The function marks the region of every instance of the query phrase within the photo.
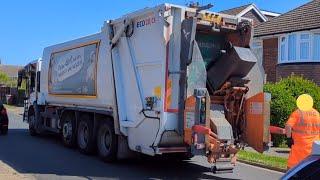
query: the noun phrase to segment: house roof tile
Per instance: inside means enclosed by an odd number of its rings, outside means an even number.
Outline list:
[[[221,11],[220,13],[232,15],[236,15],[240,13],[245,9],[251,5],[252,4],[246,4],[248,5],[244,5],[239,7],[234,8]]]
[[[271,35],[299,31],[314,29],[320,28],[320,0],[314,0],[310,2],[299,7],[279,16],[272,19],[257,26],[254,31],[256,37]]]

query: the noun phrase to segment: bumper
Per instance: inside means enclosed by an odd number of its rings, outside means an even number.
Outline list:
[[[7,128],[8,126],[8,122],[9,124],[8,119],[8,117],[2,117],[4,116],[0,117],[0,128]]]

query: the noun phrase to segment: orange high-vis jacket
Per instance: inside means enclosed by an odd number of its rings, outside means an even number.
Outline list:
[[[286,124],[287,126],[291,126],[292,128],[292,136],[294,144],[292,145],[290,154],[289,155],[288,164],[288,168],[291,168],[297,164],[309,155],[311,154],[312,146],[313,142],[320,139],[320,115],[318,111],[314,109],[313,109],[309,111],[302,111],[298,109],[297,108],[290,116]]]

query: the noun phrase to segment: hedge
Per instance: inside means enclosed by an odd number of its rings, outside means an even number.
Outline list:
[[[287,120],[290,115],[296,108],[296,100],[299,95],[304,94],[308,94],[312,96],[314,101],[314,106],[319,112],[320,108],[320,87],[316,85],[313,81],[307,80],[300,76],[296,76],[292,75],[291,77],[285,78],[280,81],[276,83],[267,83],[264,87],[264,91],[270,93],[272,97],[271,102],[271,125],[282,127],[284,127]],[[283,145],[286,141],[286,136],[273,135],[272,140],[275,146]]]

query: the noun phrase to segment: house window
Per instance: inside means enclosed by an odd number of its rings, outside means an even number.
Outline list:
[[[296,60],[296,45],[297,43],[296,34],[290,34],[288,40],[288,59],[289,61],[293,61]]]
[[[304,32],[295,32],[297,33],[292,33],[284,35],[279,38],[279,53],[278,55],[279,59],[278,63],[287,63],[308,62],[316,62],[314,61],[320,62],[320,33]]]
[[[314,34],[313,43],[313,59],[317,61],[319,61],[320,59],[320,33],[316,33],[318,34]]]
[[[281,52],[280,55],[280,61],[283,62],[286,60],[286,37],[281,37],[280,52]]]
[[[256,49],[256,48],[260,49],[263,45],[262,40],[254,40],[252,44],[251,48]]]
[[[308,60],[310,57],[310,35],[308,34],[301,34],[300,37],[300,59],[303,60]]]

